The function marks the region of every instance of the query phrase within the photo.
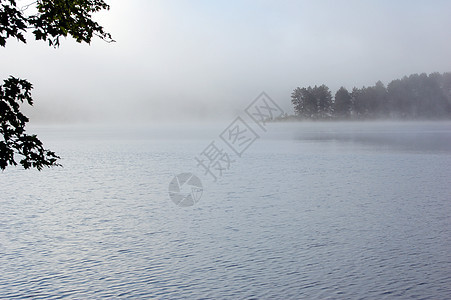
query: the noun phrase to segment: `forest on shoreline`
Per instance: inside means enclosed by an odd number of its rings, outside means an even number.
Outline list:
[[[319,86],[299,87],[295,88],[291,96],[291,101],[296,115],[284,115],[277,120],[353,120],[380,119],[451,119],[451,72],[441,74],[436,72],[428,75],[426,73],[416,74],[393,80],[386,87],[380,80],[373,86],[359,88],[355,87],[349,92],[344,86],[338,90],[333,97],[329,88],[323,84]]]

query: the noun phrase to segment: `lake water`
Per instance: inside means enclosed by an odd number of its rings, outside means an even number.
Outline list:
[[[218,137],[228,124],[129,128],[87,127],[38,127],[29,129],[39,134],[47,146],[62,156],[63,168],[48,169],[41,172],[11,168],[0,174],[0,298],[105,298],[314,299],[451,299],[451,122],[391,123],[316,123],[270,124],[267,132],[255,130],[260,137],[241,156],[231,155],[232,162],[215,183],[194,160],[213,141],[224,150],[228,150]],[[179,207],[172,202],[168,193],[169,183],[177,173],[192,172],[202,180],[203,193],[198,203],[189,207]]]

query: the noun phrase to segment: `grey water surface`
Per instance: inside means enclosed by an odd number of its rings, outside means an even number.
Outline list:
[[[0,174],[0,299],[78,298],[249,299],[451,299],[451,122],[429,122],[311,123],[270,123],[267,132],[258,132],[260,138],[240,157],[234,156],[229,167],[215,183],[197,164],[195,158],[213,141],[221,142],[217,137],[228,124],[142,128],[39,127],[29,129],[38,133],[47,146],[62,156],[63,168],[48,169],[41,172],[11,168]],[[168,186],[175,174],[193,171],[202,181],[204,189],[201,200],[192,207],[178,207],[169,199]]]

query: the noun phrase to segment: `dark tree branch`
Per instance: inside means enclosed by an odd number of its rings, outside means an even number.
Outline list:
[[[44,148],[41,141],[34,135],[29,135],[25,133],[25,126],[29,119],[20,112],[20,104],[25,103],[32,105],[33,101],[31,95],[32,85],[28,81],[13,77],[4,80],[3,85],[0,85],[0,136],[3,136],[0,140],[0,169],[4,170],[9,165],[17,165],[15,155],[19,155],[20,159],[19,163],[26,169],[33,167],[41,171],[44,167],[61,166],[56,162],[60,157],[53,152]]]
[[[92,14],[104,10],[109,10],[109,6],[102,0],[39,0],[18,8],[15,0],[0,0],[0,46],[5,47],[8,38],[14,38],[21,42],[26,43],[25,34],[28,30],[32,31],[36,40],[48,41],[49,45],[56,48],[60,46],[60,38],[70,36],[80,43],[90,43],[94,35],[109,43],[114,41],[109,33],[100,25],[92,19]],[[42,142],[34,135],[25,134],[25,125],[29,120],[20,110],[21,103],[34,104],[31,95],[32,85],[28,81],[13,77],[8,77],[0,87],[0,169],[4,170],[8,165],[18,166],[17,160],[25,169],[34,168],[41,170],[45,167],[60,166],[57,162],[60,157],[53,152],[44,148]],[[37,13],[26,17],[24,12],[33,5],[37,6]]]

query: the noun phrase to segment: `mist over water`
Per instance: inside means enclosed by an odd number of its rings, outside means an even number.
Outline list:
[[[331,124],[325,123],[300,126],[293,124],[294,128],[299,127],[293,137],[297,140],[311,140],[335,142],[341,142],[370,147],[380,150],[386,149],[410,152],[420,152],[424,151],[449,153],[451,150],[451,123],[448,121],[437,122],[425,121],[416,122],[378,121],[370,121],[368,122],[340,122]]]
[[[357,298],[364,299],[387,298],[419,298],[446,299],[451,297],[450,208],[451,122],[322,122],[272,123],[239,158],[235,155],[229,169],[215,182],[197,166],[195,159],[229,124],[229,122],[138,127],[98,126],[29,127],[30,131],[36,132],[47,146],[62,156],[63,167],[38,172],[11,168],[0,174],[0,235],[0,298],[59,298],[63,296],[77,298],[145,297],[176,298]],[[193,172],[201,179],[204,189],[202,197],[195,206],[180,208],[169,199],[168,186],[173,176],[182,172]]]
[[[68,4],[100,1],[9,1],[0,1],[0,55],[0,165],[11,164],[10,150],[22,151],[29,159],[21,163],[34,162],[41,143],[61,157],[61,166],[39,172],[9,165],[0,174],[0,299],[324,299],[451,299],[451,41],[449,37],[451,1],[360,1],[259,1],[105,0],[112,9],[89,10]],[[115,43],[89,38],[91,12],[95,27],[111,34]],[[41,30],[67,35],[56,49],[49,46]],[[80,44],[70,37],[75,32],[88,40]],[[44,15],[27,20],[37,9]],[[25,135],[20,125],[30,118]],[[29,93],[31,86],[34,106],[29,106]],[[48,163],[54,163],[52,152],[47,152]],[[447,120],[413,122],[396,120]]]

